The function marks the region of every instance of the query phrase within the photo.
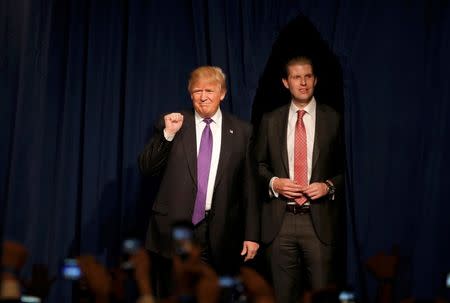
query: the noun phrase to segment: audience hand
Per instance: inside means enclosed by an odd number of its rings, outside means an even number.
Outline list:
[[[1,262],[2,267],[7,269],[12,270],[17,272],[21,270],[26,261],[28,254],[27,249],[21,244],[15,242],[9,241],[5,241],[3,244],[3,252]]]
[[[377,279],[382,280],[392,280],[396,275],[398,267],[399,262],[399,258],[398,251],[394,247],[392,255],[386,255],[383,251],[371,257],[367,260],[366,265],[368,269]]]
[[[183,261],[179,256],[174,256],[174,274],[176,286],[176,296],[195,296],[198,303],[216,303],[219,297],[220,291],[217,275],[211,267],[200,260],[200,249],[194,245],[191,253],[187,260]]]
[[[138,286],[139,291],[141,295],[152,295],[151,283],[150,278],[150,260],[148,254],[145,249],[141,248],[135,252],[130,258],[131,263],[133,264],[134,272],[134,276]]]
[[[262,276],[258,274],[255,270],[247,267],[242,267],[240,271],[240,276],[243,284],[246,290],[248,299],[252,302],[257,303],[274,303],[275,301],[274,295],[272,287],[268,283],[268,282],[264,280]]]
[[[84,255],[77,258],[80,267],[89,288],[94,294],[96,298],[96,302],[109,302],[109,296],[111,292],[111,288],[112,282],[111,278],[106,269],[95,260],[93,256],[88,255]]]

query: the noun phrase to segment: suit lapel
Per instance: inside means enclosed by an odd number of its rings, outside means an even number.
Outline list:
[[[214,187],[214,191],[219,183],[225,169],[225,163],[228,163],[228,158],[230,157],[231,151],[230,146],[233,146],[234,129],[232,128],[232,124],[227,114],[222,111],[222,120],[221,141],[221,145],[219,159]]]
[[[326,133],[326,123],[327,119],[325,117],[326,113],[323,110],[322,106],[319,105],[321,104],[317,104],[316,111],[315,129],[314,142],[313,150],[312,169],[312,175],[314,174],[314,170],[318,160],[320,152],[320,147],[324,144],[322,144],[324,137]]]
[[[182,141],[189,169],[189,172],[193,180],[194,184],[197,184],[197,155],[196,136],[196,132],[195,119],[193,114],[189,112],[186,116],[184,120]]]
[[[272,135],[274,136],[272,137],[278,138],[278,143],[280,147],[281,157],[282,161],[285,171],[285,175],[288,179],[289,177],[289,169],[287,149],[287,128],[289,109],[289,105],[288,105],[279,112],[279,116],[276,120],[276,133]]]

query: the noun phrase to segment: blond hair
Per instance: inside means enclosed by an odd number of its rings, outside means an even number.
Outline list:
[[[221,86],[221,90],[225,93],[227,89],[226,84],[226,76],[223,72],[221,68],[214,66],[200,66],[192,71],[189,78],[188,85],[188,91],[191,92],[192,87],[196,82],[200,80],[204,80],[217,83]]]

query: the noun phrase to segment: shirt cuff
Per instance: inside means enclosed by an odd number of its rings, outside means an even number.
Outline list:
[[[274,190],[273,187],[273,181],[276,179],[278,179],[278,177],[273,177],[270,179],[269,186],[269,195],[271,198],[274,197],[278,198],[279,197],[279,193]]]
[[[175,135],[169,135],[166,131],[166,129],[164,129],[163,132],[165,139],[170,142],[171,141],[174,139]]]

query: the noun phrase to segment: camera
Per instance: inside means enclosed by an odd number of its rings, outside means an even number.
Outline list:
[[[76,259],[72,259],[68,258],[70,259],[65,259],[62,266],[61,273],[63,277],[64,278],[68,280],[79,280],[82,274],[81,270]]]
[[[129,257],[137,251],[141,246],[141,242],[138,240],[134,238],[131,238],[124,240],[122,246],[122,252],[124,255],[124,260],[127,260],[121,264],[121,268],[126,270],[134,268],[133,267],[133,265],[131,261],[129,261]]]
[[[244,287],[240,279],[230,276],[220,276],[219,279],[219,285],[221,289],[221,295],[219,301],[224,303],[227,302],[236,302],[241,303],[247,302],[247,298],[244,291]]]
[[[173,247],[175,254],[179,256],[182,260],[186,260],[191,253],[193,245],[193,225],[189,222],[179,222],[172,225],[172,241]]]

